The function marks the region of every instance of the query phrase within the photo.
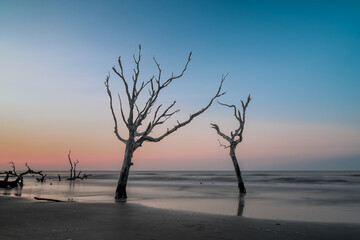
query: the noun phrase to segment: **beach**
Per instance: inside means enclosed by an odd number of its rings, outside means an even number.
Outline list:
[[[150,207],[174,210],[232,216],[240,216],[263,219],[318,222],[345,223],[360,223],[360,172],[291,172],[247,171],[243,173],[247,188],[247,195],[239,197],[234,172],[230,171],[164,171],[152,172],[132,171],[129,178],[127,203],[134,203]],[[38,197],[58,199],[64,201],[72,201],[88,203],[114,203],[114,193],[119,173],[115,171],[98,171],[86,172],[91,175],[87,180],[65,181],[58,181],[57,172],[47,172],[49,178],[43,183],[38,183],[31,175],[24,178],[25,186],[21,189],[0,189],[0,195],[21,196],[31,199]],[[60,172],[64,179],[69,172]]]
[[[236,191],[236,183],[232,172],[132,172],[128,188],[129,197],[126,203],[115,203],[113,198],[118,172],[91,172],[90,179],[73,181],[56,181],[57,173],[49,173],[50,178],[44,183],[38,183],[29,175],[25,180],[25,186],[21,189],[1,189],[0,194],[0,204],[1,218],[0,239],[178,239],[356,239],[360,234],[360,198],[358,188],[359,172],[245,172],[244,176],[247,182],[248,192],[245,196],[239,197]],[[64,202],[37,201],[34,197],[57,199]]]
[[[172,239],[177,240],[186,239],[278,239],[290,240],[295,239],[358,239],[360,228],[360,224],[322,223],[266,220],[242,217],[207,214],[152,208],[130,203],[89,203],[67,202],[48,202],[16,197],[0,196],[1,225],[0,232],[1,239],[122,239]]]

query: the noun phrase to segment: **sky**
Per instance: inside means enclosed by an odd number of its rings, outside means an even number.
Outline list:
[[[109,101],[104,84],[105,77],[110,71],[110,82],[113,93],[124,93],[119,80],[110,70],[117,65],[117,57],[122,56],[126,77],[131,79],[133,65],[132,56],[142,44],[141,80],[147,81],[157,71],[153,56],[161,65],[165,77],[181,71],[191,50],[194,55],[183,78],[174,81],[158,100],[165,105],[175,100],[180,111],[168,124],[174,124],[206,105],[217,90],[222,74],[229,74],[222,88],[227,92],[221,99],[223,103],[239,105],[250,93],[253,99],[248,108],[243,142],[238,145],[237,154],[242,170],[360,170],[360,3],[356,1],[197,1],[67,1],[12,1],[0,0],[0,170],[9,169],[12,160],[20,170],[26,162],[35,169],[55,170],[68,168],[67,153],[71,149],[73,159],[80,161],[77,168],[88,170],[120,170],[125,147],[113,133],[114,124],[109,107]],[[217,123],[226,134],[237,127],[232,110],[215,103],[210,109],[190,124],[158,143],[146,143],[134,153],[133,170],[233,170],[227,149],[219,147],[218,136],[209,123]],[[125,126],[120,127],[121,134],[126,135]]]

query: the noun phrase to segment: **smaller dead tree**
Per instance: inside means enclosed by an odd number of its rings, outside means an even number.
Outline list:
[[[46,180],[46,178],[47,174],[42,174],[41,172],[40,177],[39,177],[35,179],[39,182],[45,182]]]
[[[72,180],[81,179],[81,180],[86,179],[90,175],[84,174],[81,176],[80,177],[81,171],[77,173],[76,172],[76,167],[80,160],[72,161],[71,156],[71,150],[69,150],[68,157],[69,162],[70,166],[70,177],[66,179],[68,180]],[[61,179],[60,175],[58,175],[59,181],[61,181]]]
[[[239,123],[239,127],[235,131],[231,131],[230,136],[226,135],[222,132],[217,124],[211,123],[211,127],[215,129],[218,135],[219,135],[229,143],[227,145],[222,144],[219,139],[220,146],[230,149],[230,156],[232,160],[235,171],[237,178],[239,193],[246,193],[246,190],[242,176],[235,152],[237,146],[243,139],[242,135],[244,130],[245,122],[245,116],[247,107],[251,100],[250,94],[247,99],[246,104],[241,100],[242,109],[242,113],[235,105],[230,105],[218,102],[220,105],[228,107],[233,109],[235,117]]]
[[[13,162],[9,162],[13,170],[12,171],[8,171],[2,172],[0,174],[4,174],[6,175],[4,179],[5,180],[0,180],[0,188],[10,188],[23,187],[23,177],[28,174],[32,174],[41,176],[41,178],[39,178],[44,180],[42,181],[45,181],[46,173],[45,176],[42,172],[44,171],[35,171],[30,168],[26,162],[25,165],[26,166],[28,170],[19,174],[16,171],[15,165]],[[10,176],[15,177],[17,178],[13,181],[9,181]]]

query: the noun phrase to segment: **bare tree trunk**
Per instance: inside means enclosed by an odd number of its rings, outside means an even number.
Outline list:
[[[110,108],[114,122],[114,132],[119,141],[126,145],[123,163],[115,195],[115,201],[123,201],[127,198],[126,189],[129,174],[132,163],[133,152],[145,142],[158,142],[162,140],[179,129],[187,125],[198,116],[205,112],[212,104],[214,100],[225,94],[221,89],[226,76],[222,76],[220,85],[214,97],[210,99],[209,103],[205,107],[194,113],[190,114],[187,120],[177,122],[173,127],[169,128],[158,137],[150,136],[154,129],[163,124],[171,117],[181,109],[174,110],[175,101],[166,108],[161,104],[157,106],[155,112],[151,114],[152,109],[155,109],[155,105],[161,92],[175,80],[181,78],[185,72],[191,59],[191,51],[182,72],[178,75],[173,74],[166,80],[162,80],[162,70],[159,63],[153,58],[159,72],[157,77],[153,76],[147,81],[142,81],[139,86],[138,82],[139,78],[141,55],[141,45],[139,45],[139,52],[138,56],[133,56],[135,64],[133,71],[132,81],[128,82],[124,75],[124,71],[120,57],[118,58],[119,70],[114,67],[112,68],[116,75],[119,76],[125,89],[125,96],[127,99],[128,108],[129,112],[126,114],[123,107],[123,103],[120,94],[118,95],[120,108],[121,119],[129,132],[128,139],[122,137],[119,133],[117,115],[114,110],[113,103],[113,99],[109,84],[110,74],[106,77],[105,84],[110,102]],[[143,90],[148,90],[149,95],[144,102],[138,100]]]
[[[246,193],[246,188],[245,188],[240,169],[236,156],[235,151],[236,147],[243,139],[243,134],[245,123],[245,115],[247,107],[251,100],[250,94],[247,99],[245,104],[241,99],[241,105],[243,110],[242,112],[234,105],[230,105],[222,103],[218,101],[219,104],[233,109],[235,118],[236,118],[239,124],[238,128],[234,131],[231,131],[229,135],[224,134],[220,129],[218,125],[211,123],[211,127],[215,129],[218,135],[219,135],[229,143],[229,145],[224,145],[218,140],[221,146],[225,148],[230,148],[230,156],[232,160],[235,171],[237,177],[238,187],[240,195]]]
[[[246,193],[246,189],[244,183],[238,162],[235,154],[235,150],[236,146],[232,145],[230,147],[230,154],[234,167],[237,178],[239,193]]]
[[[115,200],[118,201],[125,201],[127,197],[126,188],[131,165],[132,167],[132,162],[131,162],[133,155],[134,150],[133,149],[133,142],[135,141],[130,142],[130,140],[128,145],[126,145],[126,146],[122,168],[118,182],[117,189],[116,187]]]
[[[242,216],[243,214],[244,209],[245,205],[245,194],[241,193],[239,194],[238,207],[238,211],[237,216]]]
[[[70,165],[71,169],[70,167],[70,179],[74,178],[73,177],[73,166],[70,155],[71,154],[71,150],[69,150],[68,157],[68,158]]]

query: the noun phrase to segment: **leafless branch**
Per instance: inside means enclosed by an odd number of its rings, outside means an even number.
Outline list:
[[[10,162],[11,165],[13,169],[13,171],[11,171],[1,172],[0,174],[6,174],[4,180],[0,180],[0,188],[11,188],[22,187],[23,185],[23,176],[24,176],[28,174],[34,174],[39,175],[41,176],[40,180],[45,181],[45,177],[48,175],[41,173],[44,171],[35,171],[30,168],[26,162],[25,166],[26,166],[28,170],[19,174],[15,172],[15,164],[12,162]],[[9,175],[17,177],[15,178],[17,179],[13,181],[9,181]],[[38,178],[37,179],[39,182]]]
[[[73,176],[73,164],[71,158],[71,150],[69,150],[68,157],[69,162],[70,166],[70,178],[74,177]]]
[[[120,110],[122,118],[123,121],[126,126],[128,126],[128,122],[126,121],[125,116],[123,110],[123,108],[121,98],[119,93],[118,95],[120,106]]]
[[[225,92],[221,92],[222,86],[223,83],[226,77],[223,74],[220,85],[217,92],[213,98],[210,101],[207,106],[197,112],[190,114],[189,119],[183,122],[180,122],[172,128],[167,130],[164,134],[158,137],[154,138],[155,137],[146,136],[144,137],[144,141],[154,142],[158,142],[160,141],[167,136],[176,131],[180,128],[185,126],[191,122],[191,121],[202,113],[206,111],[211,105],[215,99],[225,94]]]
[[[77,174],[76,173],[76,169],[77,165],[79,162],[79,160],[77,160],[73,162],[70,155],[71,154],[71,150],[70,150],[68,155],[68,159],[70,164],[70,177],[66,179],[69,180],[83,179],[86,178],[91,175],[83,174],[82,178],[81,175],[80,177],[81,171]],[[58,175],[59,179],[60,182],[61,180],[61,179],[60,175]]]
[[[140,82],[139,75],[140,71],[141,51],[141,47],[139,44],[139,52],[137,56],[133,56],[135,64],[132,77],[132,86],[129,86],[129,82],[125,78],[120,57],[118,60],[120,71],[117,71],[113,66],[113,71],[120,77],[123,83],[128,100],[128,107],[124,108],[122,100],[119,95],[120,109],[120,113],[128,131],[128,137],[126,140],[119,135],[118,124],[112,101],[112,94],[110,90],[109,83],[110,73],[106,78],[105,84],[110,102],[110,107],[114,122],[114,132],[119,140],[126,144],[124,159],[118,184],[115,199],[121,199],[126,198],[126,185],[130,168],[132,165],[132,159],[134,151],[141,146],[144,141],[155,142],[160,141],[180,128],[185,126],[198,116],[204,112],[212,105],[213,101],[226,93],[221,92],[222,85],[227,75],[222,76],[220,85],[215,95],[205,107],[194,113],[189,115],[188,119],[184,121],[177,121],[177,124],[159,136],[155,137],[150,136],[156,126],[162,125],[181,110],[178,109],[174,110],[175,101],[168,106],[163,108],[161,104],[157,107],[155,105],[162,90],[169,86],[174,80],[182,77],[186,71],[191,60],[192,53],[190,52],[183,68],[179,74],[173,74],[163,82],[162,70],[160,65],[154,57],[153,59],[157,69],[157,74],[145,82]],[[138,98],[145,88],[149,94],[140,107],[139,105]],[[154,108],[155,110],[154,116],[149,116]],[[145,125],[145,131],[141,126]],[[124,109],[129,112],[124,113]],[[130,93],[130,87],[132,90]],[[144,123],[146,121],[146,126]]]
[[[227,107],[235,109],[234,110],[234,115],[236,118],[237,119],[240,121],[242,121],[240,113],[237,109],[235,105],[230,105],[223,103],[222,103],[219,101],[217,101],[219,104]]]
[[[131,99],[130,93],[129,91],[129,87],[125,78],[124,75],[121,59],[121,57],[118,58],[118,62],[120,69],[120,73],[117,71],[115,67],[112,68],[115,73],[121,78],[123,83],[125,87],[127,98],[128,96],[128,101],[132,100]]]
[[[117,119],[113,108],[112,97],[111,91],[109,87],[109,83],[110,73],[106,78],[105,84],[110,101],[110,107],[112,114],[114,122],[114,132],[118,139],[122,142],[126,144],[128,142],[120,136],[118,129]]]
[[[218,138],[219,146],[219,147],[223,147],[225,149],[230,147],[230,145],[225,145],[221,143],[219,139]]]
[[[43,177],[44,180],[45,178],[42,172],[43,171],[35,171],[31,169],[28,165],[28,163],[25,163],[25,165],[28,169],[27,171],[19,174],[18,175],[17,179],[18,181],[23,178],[24,175],[29,174],[35,174],[39,175]],[[22,186],[22,182],[20,185]]]
[[[231,143],[231,138],[226,135],[223,133],[222,133],[217,124],[215,124],[211,123],[211,127],[215,129],[217,131],[218,135],[219,135],[230,143]]]
[[[9,162],[9,163],[11,166],[13,170],[12,169],[13,175],[17,176],[16,170],[14,162],[10,161],[12,162]]]
[[[215,129],[219,135],[229,142],[231,146],[231,144],[235,144],[235,146],[242,141],[242,135],[244,130],[246,111],[247,107],[251,100],[251,98],[249,94],[246,102],[245,104],[242,100],[241,102],[243,111],[242,110],[242,115],[241,113],[235,105],[231,105],[223,103],[222,103],[218,101],[219,104],[233,109],[235,118],[239,121],[239,126],[234,132],[232,131],[229,136],[220,131],[219,127],[215,124],[211,124],[211,127]]]

